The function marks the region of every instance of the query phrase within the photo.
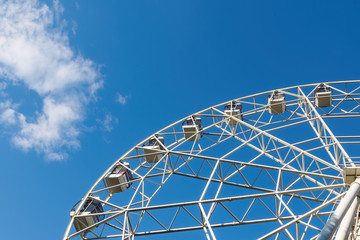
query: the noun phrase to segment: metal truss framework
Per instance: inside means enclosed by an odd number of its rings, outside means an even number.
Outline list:
[[[276,90],[286,96],[286,112],[279,114],[270,114],[267,97],[275,91],[269,91],[240,98],[207,108],[190,116],[201,118],[202,122],[201,136],[190,141],[185,138],[181,123],[189,116],[174,123],[157,132],[134,147],[111,165],[89,190],[80,203],[65,232],[64,239],[148,239],[141,237],[165,233],[175,233],[187,231],[203,231],[206,239],[215,239],[218,229],[235,229],[252,239],[311,239],[317,236],[347,190],[343,181],[343,167],[347,165],[355,165],[358,158],[356,151],[360,143],[360,136],[354,135],[355,125],[360,115],[360,80],[353,81],[329,82],[324,84],[332,89],[332,105],[324,108],[316,107],[314,103],[314,91],[320,84],[311,84],[280,89]],[[91,215],[104,215],[104,219],[80,231],[76,231],[73,224],[86,200],[93,198],[99,196],[105,212]],[[123,162],[131,163],[129,169],[133,175],[132,185],[126,191],[112,194],[105,180],[108,173],[118,164],[128,167]],[[242,104],[243,111],[241,119],[225,113],[224,106],[233,102]],[[164,149],[153,153],[145,153],[143,143],[155,138]],[[161,154],[161,159],[153,163],[146,162],[146,157],[153,154]],[[255,231],[246,229],[254,224],[262,227]],[[355,231],[360,227],[356,218]],[[164,137],[164,145],[158,138]]]

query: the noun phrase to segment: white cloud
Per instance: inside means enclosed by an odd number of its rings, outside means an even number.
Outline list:
[[[119,104],[125,105],[127,103],[128,97],[129,96],[124,96],[119,93],[117,93],[116,98],[116,102],[121,103]]]
[[[54,1],[53,10],[44,4],[40,4],[37,0],[12,0],[6,1],[0,0],[0,77],[5,79],[6,83],[0,83],[0,90],[4,91],[8,84],[18,84],[36,92],[42,100],[43,104],[41,111],[35,114],[35,120],[18,111],[16,105],[12,104],[10,99],[5,100],[0,108],[0,123],[13,124],[20,127],[14,133],[12,140],[15,145],[24,150],[34,149],[38,152],[45,153],[46,158],[52,160],[60,160],[66,157],[66,149],[79,147],[78,137],[79,133],[78,126],[84,118],[86,104],[102,85],[97,67],[92,61],[76,54],[70,47],[67,34],[63,30],[63,25],[66,21],[61,21],[61,15],[64,10],[59,1]]]
[[[115,124],[119,121],[118,120],[117,118],[113,118],[111,114],[110,113],[106,114],[106,115],[104,120],[100,120],[98,119],[97,121],[102,124],[103,128],[106,132],[111,132],[113,128],[113,124]]]
[[[65,21],[61,19],[61,15],[63,14],[64,10],[63,6],[60,4],[59,0],[54,0],[53,3],[54,7],[55,19],[57,23],[59,23],[63,21]]]
[[[16,124],[17,120],[16,111],[11,108],[11,104],[12,105],[9,101],[3,101],[5,102],[0,102],[0,124],[11,125]]]
[[[0,90],[2,90],[6,89],[7,85],[6,82],[0,82]]]
[[[64,147],[76,147],[80,145],[76,138],[79,133],[74,124],[82,118],[80,114],[81,110],[81,106],[78,105],[76,99],[70,99],[66,102],[56,102],[59,101],[46,96],[44,100],[43,112],[38,116],[36,122],[32,123],[27,122],[25,115],[20,115],[19,119],[21,126],[21,131],[13,139],[15,144],[25,150],[28,150],[32,148],[40,150],[49,155],[54,154],[53,151],[56,147],[58,149]]]
[[[78,28],[78,25],[76,21],[72,20],[72,31],[73,35],[77,35],[76,34]]]

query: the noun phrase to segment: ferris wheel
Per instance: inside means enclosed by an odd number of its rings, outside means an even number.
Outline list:
[[[71,210],[71,218],[63,239],[227,239],[358,239],[360,225],[358,193],[360,189],[360,163],[360,128],[359,124],[360,110],[360,80],[310,84],[279,89],[246,96],[207,108],[178,121],[153,134],[135,146],[112,164],[94,184],[82,199]]]

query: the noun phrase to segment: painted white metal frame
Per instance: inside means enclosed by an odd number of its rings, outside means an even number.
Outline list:
[[[267,97],[273,90],[236,99],[208,108],[186,117],[164,128],[138,144],[111,165],[84,196],[69,223],[63,239],[141,239],[142,236],[189,231],[203,231],[207,239],[216,240],[217,229],[233,226],[246,233],[246,226],[254,224],[265,227],[263,231],[253,232],[253,238],[264,239],[311,239],[317,237],[347,191],[343,181],[343,167],[347,165],[355,166],[359,156],[354,153],[353,148],[360,145],[360,136],[353,133],[337,135],[335,130],[330,128],[329,122],[355,121],[360,115],[360,80],[323,83],[333,90],[331,107],[321,108],[315,107],[313,94],[319,83],[279,89],[276,90],[286,96],[286,111],[281,114],[269,114]],[[99,196],[104,209],[104,213],[97,213],[92,215],[104,215],[105,219],[77,232],[73,224],[86,200]],[[123,192],[111,193],[104,178],[116,165],[129,161],[133,178],[131,187]],[[188,117],[198,117],[202,119],[202,137],[189,142],[185,139],[181,124]],[[161,135],[165,140],[165,145],[157,140],[164,150],[148,154],[144,153],[143,143],[152,138],[158,139]],[[243,120],[225,113],[223,107],[232,102],[239,103],[243,106]],[[162,157],[159,162],[149,163],[144,159],[147,155],[160,153]],[[172,186],[182,192],[179,198],[166,194]],[[356,217],[353,229],[349,230],[349,236],[354,238],[360,224]],[[179,186],[183,185],[195,193],[189,194]]]

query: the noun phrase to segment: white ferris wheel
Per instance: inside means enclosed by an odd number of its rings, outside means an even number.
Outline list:
[[[166,127],[142,141],[113,163],[95,183],[81,200],[71,210],[71,218],[63,239],[212,239],[360,239],[359,201],[357,196],[360,188],[360,137],[360,80],[310,84],[273,90],[235,99],[197,112]]]

